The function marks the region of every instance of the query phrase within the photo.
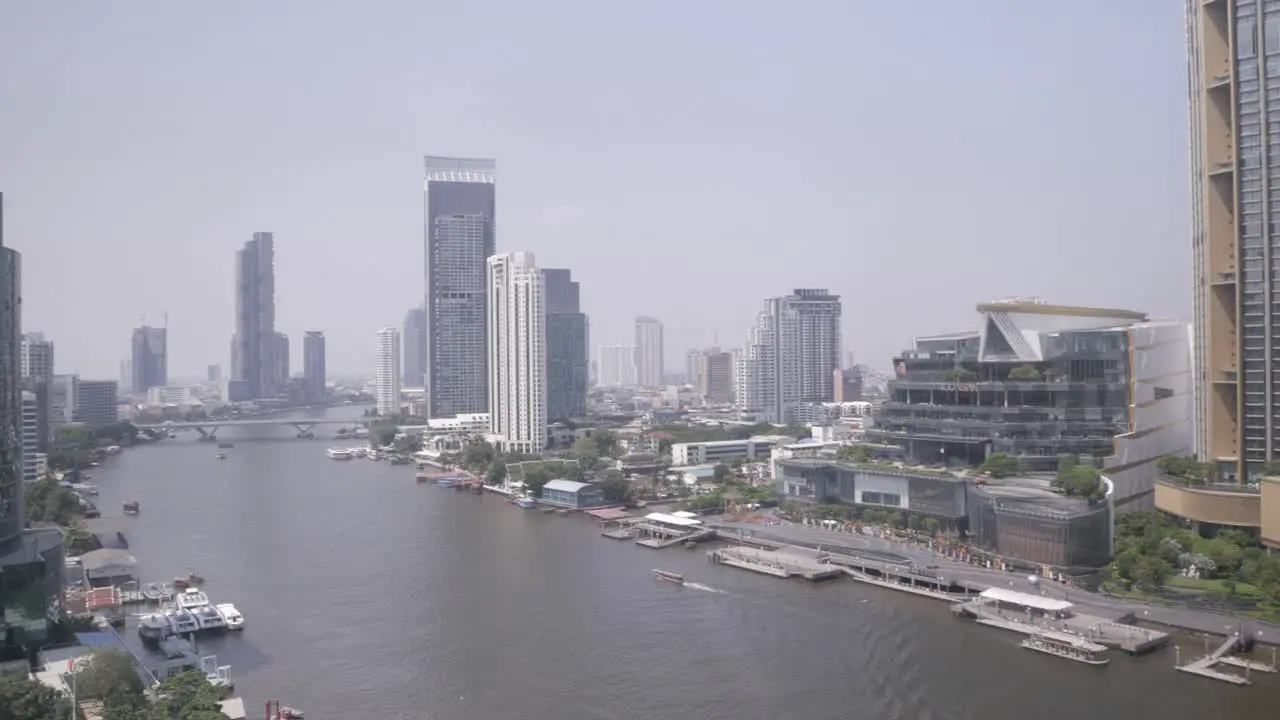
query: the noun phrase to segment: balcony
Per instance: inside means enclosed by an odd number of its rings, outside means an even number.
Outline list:
[[[1206,86],[1207,89],[1211,90],[1222,87],[1229,87],[1231,79],[1231,72],[1228,70],[1210,78]]]
[[[1220,272],[1215,274],[1214,274],[1210,282],[1211,285],[1219,286],[1224,285],[1235,285],[1237,282],[1236,272]]]
[[[1155,504],[1158,509],[1188,520],[1237,527],[1259,528],[1261,524],[1262,495],[1259,489],[1244,485],[1221,483],[1212,483],[1200,485],[1188,485],[1178,478],[1165,477],[1157,481],[1155,489]]]
[[[1234,158],[1210,163],[1207,174],[1211,177],[1226,175],[1234,172],[1235,167]]]
[[[1233,371],[1220,371],[1215,374],[1212,381],[1215,383],[1238,383],[1238,373]]]

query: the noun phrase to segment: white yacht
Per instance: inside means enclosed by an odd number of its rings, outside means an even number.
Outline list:
[[[229,603],[224,603],[216,606],[217,611],[221,614],[225,622],[227,629],[234,631],[243,630],[245,621],[243,616],[233,604]]]
[[[204,631],[223,630],[227,629],[227,622],[217,608],[211,605],[206,604],[191,611],[198,623],[200,630]]]
[[[191,612],[186,610],[170,610],[165,613],[169,619],[173,634],[184,635],[194,633],[200,630],[199,622]]]
[[[329,458],[337,460],[351,460],[354,456],[353,451],[349,449],[331,448],[327,450]]]
[[[192,610],[211,605],[208,596],[202,591],[196,588],[188,588],[176,597],[175,601],[178,607],[183,610]]]
[[[367,457],[368,451],[368,447],[356,447],[349,450],[355,457],[359,458],[363,458]]]

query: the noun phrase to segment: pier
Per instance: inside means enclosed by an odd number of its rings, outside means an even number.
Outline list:
[[[1169,634],[1158,631],[1142,628],[1091,615],[1076,613],[1071,602],[997,588],[988,588],[974,600],[955,604],[951,610],[958,615],[975,619],[978,623],[1031,636],[1042,634],[1046,631],[1056,631],[1079,637],[1110,648],[1122,650],[1131,654],[1140,654],[1160,647],[1168,642]]]
[[[845,571],[841,567],[829,564],[821,557],[807,557],[797,554],[743,547],[715,549],[707,554],[713,563],[721,564],[782,578],[788,578],[798,576],[812,582],[842,576]]]
[[[1210,653],[1185,664],[1181,664],[1181,648],[1176,648],[1175,668],[1179,671],[1237,685],[1251,685],[1250,672],[1277,673],[1274,649],[1272,662],[1269,666],[1259,662],[1233,656],[1234,651],[1247,649],[1243,640],[1239,634],[1233,634],[1224,640]],[[1243,669],[1246,673],[1242,676],[1216,669],[1222,665]]]

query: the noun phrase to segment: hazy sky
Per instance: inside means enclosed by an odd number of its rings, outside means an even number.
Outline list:
[[[170,374],[202,374],[206,363],[226,363],[233,322],[234,253],[256,230],[276,233],[277,326],[292,337],[294,371],[300,370],[302,331],[326,331],[331,372],[372,373],[378,327],[396,325],[423,296],[423,154],[493,157],[498,160],[498,250],[532,250],[542,267],[570,267],[580,286],[595,345],[630,341],[634,315],[653,315],[665,322],[667,367],[680,370],[689,347],[739,344],[763,297],[802,287],[827,287],[844,297],[845,344],[863,361],[883,367],[913,336],[976,327],[975,303],[1003,295],[1038,295],[1056,303],[1128,307],[1185,319],[1191,313],[1183,3],[1161,0],[830,2],[549,0],[545,1],[198,2],[0,2],[0,186],[6,197],[7,243],[24,254],[24,328],[43,330],[56,341],[59,371],[116,378],[133,325],[170,315]]]

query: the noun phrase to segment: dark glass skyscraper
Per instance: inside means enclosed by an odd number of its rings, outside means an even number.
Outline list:
[[[435,418],[488,411],[487,384],[486,278],[488,257],[495,253],[495,160],[436,157],[425,157],[426,353],[426,379],[429,395],[428,416]]]
[[[303,347],[303,370],[307,399],[312,401],[322,399],[325,395],[327,379],[326,374],[326,356],[325,337],[323,331],[307,331],[304,336]]]
[[[571,280],[570,269],[543,269],[545,291],[547,387],[546,398],[548,423],[582,417],[586,414],[586,400],[589,376],[588,325],[587,316],[580,311],[579,284]]]
[[[402,332],[402,386],[408,388],[420,388],[425,386],[427,341],[426,336],[426,316],[424,307],[418,307],[410,310],[406,315]]]
[[[236,279],[236,330],[233,342],[233,379],[244,383],[244,391],[248,398],[272,397],[275,393],[278,364],[276,358],[279,344],[274,325],[274,240],[271,232],[257,232],[237,254]]]
[[[144,326],[134,329],[132,338],[131,391],[144,394],[149,388],[167,385],[167,329]]]
[[[21,443],[21,423],[22,405],[20,381],[21,347],[21,321],[20,254],[11,249],[3,247],[3,219],[0,215],[0,555],[6,553],[13,542],[20,536],[24,523],[23,490],[23,455]]]

